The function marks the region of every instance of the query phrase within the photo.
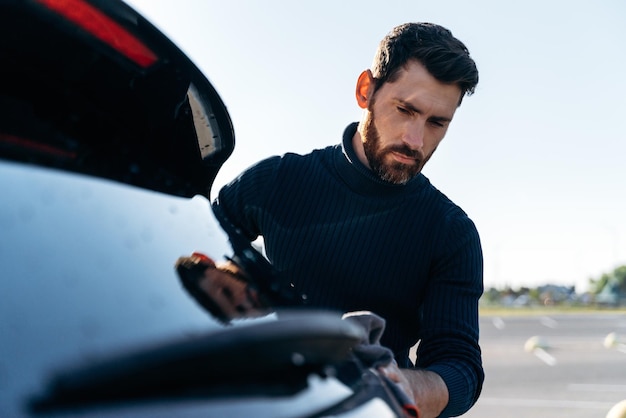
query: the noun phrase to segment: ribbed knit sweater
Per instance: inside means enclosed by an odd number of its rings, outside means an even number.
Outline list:
[[[400,366],[411,367],[407,351],[419,341],[416,366],[436,372],[444,379],[449,391],[449,403],[441,416],[455,416],[463,413],[475,403],[481,390],[484,377],[478,340],[478,300],[482,292],[482,252],[478,233],[473,223],[463,211],[433,186],[422,173],[404,185],[396,185],[383,181],[359,161],[352,146],[352,138],[358,125],[354,122],[344,132],[342,144],[313,151],[308,155],[287,154],[266,159],[254,165],[221,190],[216,201],[229,219],[252,240],[262,234],[267,255],[274,266],[293,282],[299,292],[305,293],[309,306],[328,308],[344,312],[369,310],[386,319],[386,330],[380,342],[393,350]]]

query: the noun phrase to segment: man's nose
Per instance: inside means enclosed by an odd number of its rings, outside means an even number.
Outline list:
[[[421,121],[415,121],[407,126],[407,129],[404,136],[404,141],[411,149],[420,150],[423,148],[424,143],[425,123]]]

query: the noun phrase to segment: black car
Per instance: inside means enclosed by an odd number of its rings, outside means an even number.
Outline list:
[[[0,89],[0,417],[45,416],[246,416],[263,417],[346,416],[398,416],[404,413],[375,371],[354,362],[351,350],[363,340],[364,330],[335,313],[296,309],[225,326],[213,319],[182,283],[174,266],[177,258],[197,250],[216,258],[233,254],[272,271],[252,248],[240,248],[233,231],[225,232],[207,201],[215,175],[234,149],[234,131],[227,109],[212,84],[172,42],[124,2],[115,0],[0,0],[0,48],[2,73]],[[271,285],[271,273],[258,283]]]

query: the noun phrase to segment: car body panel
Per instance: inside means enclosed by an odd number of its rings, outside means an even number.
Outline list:
[[[228,240],[213,217],[205,198],[188,199],[173,197],[101,180],[15,164],[1,163],[0,168],[3,199],[0,205],[0,319],[0,381],[10,382],[9,389],[0,390],[0,397],[4,398],[9,390],[19,390],[22,396],[43,384],[41,370],[52,370],[54,366],[150,340],[186,335],[219,327],[185,292],[175,275],[174,264],[177,257],[199,250],[219,259],[229,251]]]

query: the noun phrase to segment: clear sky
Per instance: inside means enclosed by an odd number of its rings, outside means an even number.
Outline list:
[[[478,65],[481,80],[475,95],[464,100],[443,143],[423,171],[433,184],[464,209],[476,223],[484,246],[486,287],[533,286],[548,283],[584,286],[589,280],[626,262],[626,132],[626,3],[622,0],[529,0],[513,2],[494,0],[381,1],[353,0],[280,1],[276,0],[128,0],[190,56],[216,87],[228,107],[235,125],[236,149],[216,179],[214,191],[252,163],[266,156],[288,152],[304,152],[339,142],[345,125],[362,117],[353,95],[358,73],[369,67],[379,40],[396,24],[412,21],[431,21],[447,27],[467,46]]]

